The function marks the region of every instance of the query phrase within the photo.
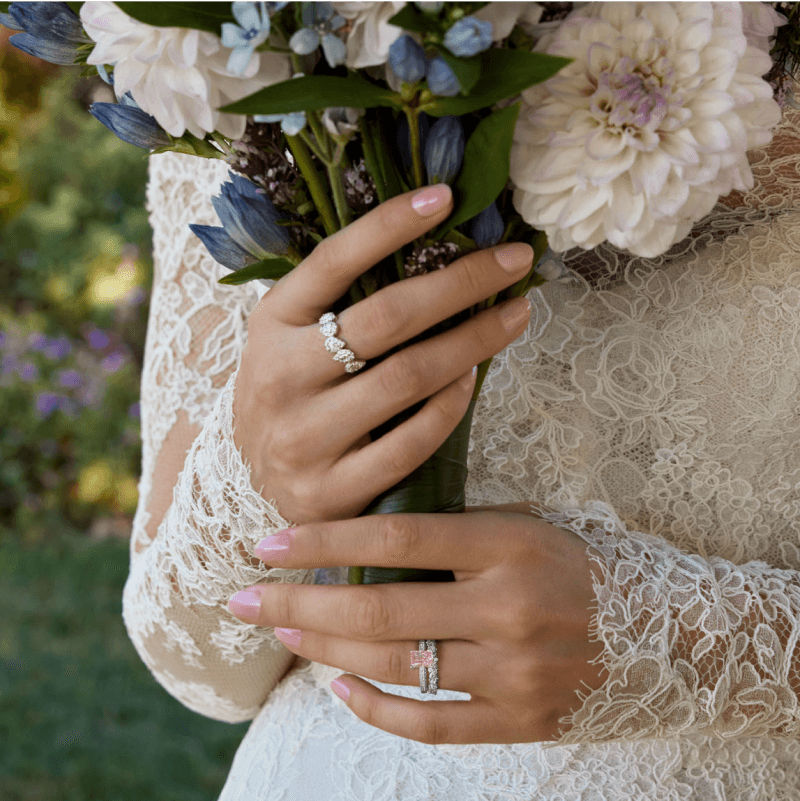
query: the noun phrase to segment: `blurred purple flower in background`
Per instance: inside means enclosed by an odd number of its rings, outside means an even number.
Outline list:
[[[16,357],[10,355],[8,356],[4,356],[0,368],[0,374],[6,375],[16,371],[19,363]]]
[[[33,362],[25,362],[19,370],[19,374],[23,381],[29,382],[34,381],[39,377],[39,369]]]
[[[35,401],[35,407],[37,414],[40,418],[45,418],[50,416],[61,405],[64,398],[56,394],[46,392],[42,392],[37,394]]]
[[[138,401],[130,405],[128,412],[129,417],[136,419],[140,419],[141,414],[140,413],[140,402]]]
[[[44,349],[44,353],[50,360],[58,360],[62,359],[71,353],[72,349],[72,345],[67,337],[62,335],[55,339],[51,339]]]
[[[48,344],[48,338],[40,332],[32,332],[28,337],[28,344],[31,349],[38,352],[44,351]]]
[[[6,335],[2,332],[0,332],[0,348],[4,347],[6,340]]]
[[[58,372],[58,379],[59,383],[62,387],[73,388],[77,388],[81,386],[84,380],[82,374],[76,370],[72,369],[63,370]]]
[[[126,355],[123,351],[118,350],[111,353],[103,359],[102,364],[103,370],[110,373],[115,373],[127,362]]]
[[[91,348],[97,350],[101,350],[108,346],[110,339],[107,333],[93,326],[89,328],[84,334]]]

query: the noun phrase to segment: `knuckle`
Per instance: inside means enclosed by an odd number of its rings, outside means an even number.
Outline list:
[[[459,392],[457,396],[449,394],[444,397],[438,398],[433,402],[435,405],[435,410],[446,428],[451,432],[460,423],[463,418],[471,396],[463,392]]]
[[[327,237],[317,244],[313,252],[314,260],[319,263],[314,269],[327,273],[329,277],[333,276],[340,270],[339,266],[342,262],[341,255],[342,257],[340,237],[336,235],[342,232],[336,232],[338,233]]]
[[[399,563],[405,564],[409,555],[420,552],[421,538],[419,525],[411,515],[398,515],[396,516],[388,516],[385,521],[381,521],[379,516],[375,516],[378,520],[379,531],[377,540],[383,553]]]
[[[391,644],[387,650],[387,663],[385,666],[387,678],[385,679],[386,683],[401,685],[408,684],[409,675],[414,676],[407,668],[406,658],[403,654],[407,653]]]
[[[383,470],[385,474],[401,478],[406,476],[420,464],[422,460],[414,458],[415,452],[409,448],[408,444],[400,440],[396,436],[386,439],[382,444],[382,454]]]
[[[384,291],[379,291],[367,299],[364,304],[364,311],[365,319],[362,328],[370,332],[374,332],[382,339],[393,341],[400,338],[401,332],[407,327],[407,321],[400,308],[397,300],[392,298],[391,294]]]
[[[404,400],[415,396],[422,390],[422,372],[412,359],[407,355],[407,351],[401,351],[380,364],[378,374],[382,390],[390,397]]]
[[[448,732],[446,723],[440,716],[425,708],[427,704],[418,711],[412,721],[412,730],[414,733],[414,739],[424,743],[435,745],[449,742]]]
[[[491,289],[487,281],[487,270],[485,269],[486,255],[483,251],[465,259],[464,269],[459,277],[459,281],[469,296],[481,299],[484,299],[492,294]],[[488,275],[493,276],[494,271],[489,270]],[[489,252],[489,258],[494,260]]]
[[[354,639],[369,641],[382,639],[389,630],[389,616],[383,603],[374,592],[368,591],[363,593],[358,593],[352,602],[352,608],[347,616],[350,621],[351,633]]]
[[[271,599],[270,610],[270,616],[277,620],[281,621],[280,625],[287,627],[294,627],[296,622],[297,600],[295,589],[293,586],[286,584],[281,586],[281,591],[275,594],[275,598]]]

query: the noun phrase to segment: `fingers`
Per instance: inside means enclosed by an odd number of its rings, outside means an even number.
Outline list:
[[[369,360],[386,352],[441,322],[516,283],[530,270],[534,252],[529,244],[519,242],[476,252],[458,260],[444,269],[396,282],[342,312],[338,318],[341,334],[360,359]]]
[[[410,667],[410,651],[419,649],[419,640],[407,640],[376,643],[367,643],[315,632],[275,628],[276,637],[295,653],[311,661],[331,666],[379,682],[404,686],[419,686],[419,669]],[[489,658],[485,648],[475,643],[461,640],[443,640],[437,643],[439,662],[439,688],[463,692],[489,693],[491,688],[483,679],[488,676],[486,664]],[[441,667],[444,663],[448,666],[446,677]]]
[[[358,717],[369,725],[400,737],[429,744],[501,743],[543,740],[548,738],[510,728],[508,708],[475,698],[469,701],[425,702],[385,693],[360,677],[349,674],[338,679],[349,694],[345,702]]]
[[[452,210],[452,192],[446,184],[438,184],[433,187],[408,192],[388,200],[339,231],[323,240],[306,259],[272,287],[264,300],[279,319],[288,324],[304,326],[314,323],[347,291],[355,279],[385,258],[442,222]],[[438,194],[440,201],[438,207],[429,205],[418,211],[414,209],[414,198],[426,191],[432,191]]]
[[[378,480],[386,480],[387,487],[404,477],[438,448],[465,414],[469,399],[454,388],[440,396],[435,395],[469,370],[502,350],[522,333],[529,320],[530,304],[527,299],[519,298],[482,312],[456,328],[406,348],[373,367],[355,375],[311,403],[320,420],[329,419],[330,447],[339,453],[345,453],[350,445],[398,413],[427,398],[432,398],[415,416],[365,449],[348,455],[349,468],[371,487]],[[359,491],[351,480],[343,491]]]

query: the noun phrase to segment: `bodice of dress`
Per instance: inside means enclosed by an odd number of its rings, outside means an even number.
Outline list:
[[[494,360],[475,411],[469,455],[468,504],[532,501],[543,518],[584,538],[601,568],[592,627],[610,677],[602,689],[579,697],[559,742],[546,744],[430,746],[396,737],[363,724],[331,692],[327,683],[343,671],[292,657],[267,629],[242,623],[227,612],[227,598],[244,586],[265,581],[346,582],[345,570],[295,571],[265,568],[252,551],[265,534],[287,525],[276,504],[251,487],[248,467],[233,445],[232,394],[249,312],[266,289],[255,283],[230,288],[215,283],[227,270],[214,262],[187,224],[220,225],[210,201],[228,175],[225,162],[172,153],[151,156],[147,206],[154,233],[155,276],[142,382],[143,466],[123,613],[131,639],[159,683],[191,709],[229,722],[255,719],[236,756],[222,799],[504,799],[797,799],[800,795],[798,730],[800,594],[800,114],[789,109],[770,146],[750,154],[756,188],[724,198],[685,240],[657,259],[634,258],[610,246],[564,254],[565,274],[528,294],[533,305],[529,329]],[[418,688],[377,684],[385,691],[420,699]],[[470,696],[442,690],[430,703]],[[177,454],[176,480],[161,481]]]

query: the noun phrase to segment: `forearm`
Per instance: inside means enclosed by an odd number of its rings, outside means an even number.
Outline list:
[[[251,487],[249,470],[233,442],[232,396],[236,372],[233,373],[189,452],[173,493],[173,500],[148,548],[133,561],[123,597],[123,616],[130,637],[143,661],[166,690],[188,707],[204,715],[232,723],[252,718],[294,659],[269,629],[241,623],[227,610],[227,599],[242,587],[259,582],[292,581],[311,584],[314,571],[269,569],[253,554],[255,545],[271,532],[288,525],[274,506],[266,501]]]
[[[664,739],[693,734],[713,734],[725,738],[744,736],[797,736],[800,731],[797,714],[800,692],[798,646],[800,635],[800,576],[795,571],[775,569],[760,561],[739,565],[720,558],[686,554],[658,537],[627,529],[610,507],[600,503],[588,505],[584,513],[574,510],[541,516],[553,524],[574,531],[593,547],[588,551],[599,570],[594,584],[598,610],[593,617],[593,636],[605,645],[600,659],[609,676],[601,688],[582,697],[583,705],[564,723],[572,726],[557,745],[657,737]]]

